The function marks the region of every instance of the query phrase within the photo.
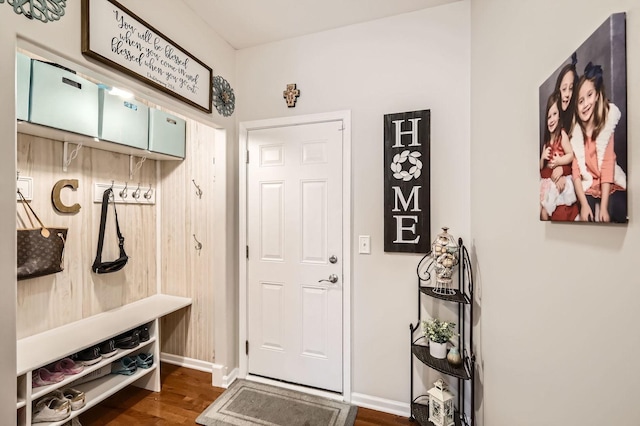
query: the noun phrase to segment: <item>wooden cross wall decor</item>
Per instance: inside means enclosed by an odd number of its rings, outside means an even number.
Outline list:
[[[300,90],[296,88],[296,84],[287,84],[286,89],[283,93],[283,96],[286,100],[287,106],[290,108],[295,106],[297,99],[300,95]]]

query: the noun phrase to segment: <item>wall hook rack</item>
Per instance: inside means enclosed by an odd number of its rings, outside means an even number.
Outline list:
[[[68,168],[72,161],[77,157],[80,150],[84,145],[81,143],[76,145],[76,147],[69,153],[68,148],[69,142],[64,142],[63,149],[63,164],[62,166],[63,172],[67,172]]]
[[[143,189],[134,187],[129,187],[127,183],[118,183],[111,181],[107,182],[101,183],[94,183],[93,200],[96,203],[101,203],[103,195],[105,190],[111,189],[113,198],[111,201],[120,204],[154,205],[156,201],[156,191],[151,190],[151,185],[146,193],[142,193]]]

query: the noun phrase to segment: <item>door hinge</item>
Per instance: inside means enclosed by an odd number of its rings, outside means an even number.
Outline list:
[[[249,248],[247,244],[246,249],[246,259],[249,259]]]
[[[248,355],[249,351],[249,343],[247,339],[245,343],[246,355]]]
[[[249,152],[247,149],[246,154],[246,163],[249,164]]]

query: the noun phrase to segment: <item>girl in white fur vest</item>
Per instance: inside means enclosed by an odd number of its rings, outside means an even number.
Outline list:
[[[577,198],[580,203],[580,220],[585,221],[612,222],[626,223],[626,174],[616,162],[616,155],[614,149],[614,132],[621,115],[620,110],[607,100],[603,82],[602,68],[589,62],[586,67],[584,75],[580,77],[575,91],[577,95],[576,110],[576,125],[571,138],[571,143],[574,153],[572,168],[572,175]]]

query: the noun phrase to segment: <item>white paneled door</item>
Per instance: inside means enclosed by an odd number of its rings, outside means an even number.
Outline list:
[[[325,122],[254,130],[248,132],[247,199],[247,232],[248,252],[247,293],[248,339],[248,373],[342,393],[343,252],[342,229],[342,121]]]

